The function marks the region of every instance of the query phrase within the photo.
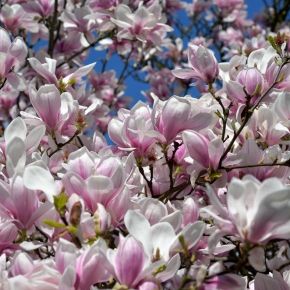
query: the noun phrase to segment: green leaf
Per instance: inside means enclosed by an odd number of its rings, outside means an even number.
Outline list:
[[[77,233],[77,228],[73,226],[67,226],[67,228],[65,229],[67,229],[69,233],[76,235]]]
[[[268,40],[271,45],[276,51],[280,56],[282,54],[282,50],[280,46],[277,42],[277,37],[270,36],[269,35]]]
[[[46,219],[42,222],[45,224],[53,228],[65,228],[66,226],[67,225],[58,222],[54,220]]]
[[[61,192],[58,196],[54,196],[54,205],[56,209],[60,215],[64,215],[66,208],[66,204],[68,200],[68,196],[63,192]]]
[[[268,36],[268,41],[275,50],[276,50],[277,45],[275,40],[273,36]]]

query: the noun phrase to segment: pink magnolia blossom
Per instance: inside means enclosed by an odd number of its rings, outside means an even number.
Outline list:
[[[219,277],[218,276],[208,280],[205,284],[201,289],[204,290],[211,290],[218,289],[231,290],[229,289],[238,290],[242,290],[246,289],[246,280],[241,277],[237,275],[232,274],[229,274]]]
[[[122,284],[129,286],[129,287],[137,285],[139,281],[144,277],[140,276],[142,270],[143,270],[145,262],[148,258],[145,255],[143,247],[141,243],[136,240],[132,237],[128,236],[128,237],[120,239],[119,245],[116,253],[115,260],[115,271],[118,281]]]
[[[162,19],[161,6],[156,2],[147,8],[141,4],[138,8],[134,13],[131,10],[127,5],[122,4],[118,5],[115,11],[115,17],[110,20],[122,29],[118,34],[118,38],[132,39],[136,38],[143,42],[150,41],[157,45],[161,44],[162,39],[166,33],[166,32],[171,31],[171,27],[163,23],[162,24]]]
[[[7,280],[7,288],[3,289],[17,289],[20,284],[23,289],[35,289],[35,290],[39,287],[51,290],[56,289],[58,287],[61,277],[57,270],[54,269],[52,260],[46,261],[35,261],[30,258],[28,254],[19,252],[21,253],[16,254],[13,260],[10,270],[12,275]]]
[[[14,241],[16,240],[18,233],[16,225],[13,223],[13,219],[8,218],[4,218],[0,217],[0,251],[3,252],[6,250],[7,250],[11,249],[15,247]]]
[[[71,154],[67,164],[65,167],[67,172],[63,179],[64,185],[68,194],[70,195],[76,193],[84,199],[87,207],[94,211],[97,209],[98,203],[101,203],[106,206],[114,197],[124,189],[125,174],[122,163],[119,158],[109,156],[101,158],[95,156],[84,148]]]
[[[59,91],[54,85],[43,85],[37,92],[37,94],[31,94],[30,96],[31,102],[33,106],[37,113],[48,127],[48,128],[52,129],[56,129],[56,128],[60,121],[60,117],[61,97]]]
[[[135,150],[137,156],[143,156],[150,153],[150,151],[156,142],[157,139],[160,135],[154,129],[151,117],[151,109],[146,105],[140,102],[139,102],[130,110],[121,109],[118,113],[118,117],[111,120],[108,127],[108,133],[111,139],[123,150]]]
[[[37,195],[35,191],[30,190],[23,185],[23,179],[19,176],[15,176],[10,185],[6,184],[2,181],[0,186],[1,188],[0,197],[2,205],[0,211],[0,216],[4,216],[8,215],[15,220],[14,224],[18,227],[22,229],[31,230],[34,223],[53,206],[49,203],[41,203],[38,199]],[[23,207],[26,207],[24,212]]]
[[[9,35],[3,28],[0,28],[0,38],[1,42],[0,49],[0,62],[1,66],[0,73],[0,81],[3,82],[6,78],[11,85],[15,86],[19,86],[19,82],[17,74],[13,70],[13,69],[17,70],[24,61],[27,55],[27,48],[24,42],[20,37],[16,37],[12,43]]]
[[[46,58],[46,63],[42,64],[38,59],[34,58],[29,58],[28,60],[31,66],[36,72],[40,76],[47,82],[50,84],[54,84],[54,85],[62,90],[66,90],[67,87],[75,83],[83,77],[90,73],[90,72],[93,68],[95,64],[95,63],[88,65],[84,66],[80,68],[66,76],[59,79],[56,76],[56,60],[48,58]]]
[[[258,95],[263,91],[264,83],[263,75],[255,68],[251,68],[249,69],[240,71],[237,77],[237,81],[245,88],[246,93],[250,96]]]
[[[41,0],[37,2],[33,2],[31,1],[27,3],[24,3],[24,10],[29,13],[34,14],[38,14],[45,17],[51,15],[53,11],[53,1],[49,0]]]
[[[90,247],[83,251],[83,253],[77,258],[76,263],[77,280],[76,281],[76,289],[80,290],[84,289],[85,290],[89,290],[91,286],[98,282],[106,281],[110,278],[109,270],[110,268],[109,263],[106,257],[106,253],[107,247],[103,240],[99,240]]]
[[[4,24],[6,28],[13,32],[15,32],[20,28],[26,29],[27,30],[33,33],[37,33],[38,32],[40,28],[38,24],[37,23],[33,21],[33,15],[27,13],[21,5],[16,3],[11,5],[6,4],[1,8],[0,19]]]
[[[259,290],[266,289],[264,290],[273,289],[283,289],[288,290],[290,286],[289,285],[289,280],[287,281],[283,280],[283,277],[276,271],[275,270],[272,277],[259,273],[257,274],[254,281],[254,287],[252,287],[249,289]]]
[[[214,123],[215,119],[211,113],[207,108],[201,109],[196,110],[195,103],[188,98],[184,98],[173,96],[168,100],[164,102],[157,100],[154,105],[152,115],[154,126],[164,137],[167,144],[171,143],[176,137],[179,133],[185,130],[190,129],[198,131],[210,126]]]
[[[72,31],[79,31],[84,33],[88,33],[89,32],[93,29],[95,25],[95,21],[92,19],[86,19],[89,17],[85,17],[90,14],[90,10],[86,7],[83,7],[75,9],[74,13],[65,10],[61,16],[61,20],[63,21],[64,25],[64,29]]]
[[[246,15],[251,1],[235,0],[195,0],[191,1],[159,0],[72,0],[7,0],[0,2],[0,278],[0,290],[36,289],[59,290],[94,290],[98,289],[131,290],[189,289],[202,290],[251,290],[274,289],[289,290],[290,224],[290,63],[290,31],[287,14],[289,1],[273,1],[253,20]],[[139,101],[131,106],[131,100],[147,97],[147,103]]]
[[[241,180],[234,179],[230,182],[227,194],[227,207],[223,206],[213,192],[209,191],[213,202],[216,213],[212,212],[213,216],[217,218],[223,227],[229,229],[233,226],[235,227],[238,235],[244,240],[253,243],[266,243],[272,239],[283,238],[287,238],[290,234],[288,230],[288,204],[287,199],[290,193],[289,188],[283,185],[280,180],[273,178],[268,179],[261,183],[252,176],[248,175]]]
[[[189,68],[183,69],[176,69],[171,72],[178,78],[185,79],[191,79],[204,81],[206,83],[212,83],[218,76],[219,71],[218,64],[213,52],[202,46],[190,45],[188,49],[188,60]]]
[[[197,132],[191,131],[185,131],[183,134],[183,141],[185,145],[190,156],[195,161],[204,168],[218,169],[219,162],[224,150],[224,146],[220,138],[216,137],[211,140],[201,134]]]

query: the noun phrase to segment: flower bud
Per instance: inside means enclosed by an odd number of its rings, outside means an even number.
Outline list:
[[[129,236],[124,239],[121,239],[117,252],[115,262],[115,269],[116,275],[120,283],[130,286],[134,285],[134,282],[141,272],[145,261],[145,257],[144,250],[142,244],[133,237]]]
[[[249,68],[251,69],[247,69],[240,71],[237,77],[237,81],[244,87],[247,94],[251,96],[255,96],[260,95],[262,91],[264,86],[264,80],[263,76],[258,69],[254,68]]]

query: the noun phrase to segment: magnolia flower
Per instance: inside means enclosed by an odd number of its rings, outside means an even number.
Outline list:
[[[108,126],[108,133],[111,139],[123,150],[135,150],[136,155],[141,157],[149,153],[151,148],[156,142],[160,134],[154,130],[152,121],[151,116],[151,110],[148,105],[144,105],[146,104],[139,102],[130,110],[120,109],[118,113],[118,117],[111,120]]]
[[[115,274],[117,278],[120,283],[129,287],[136,287],[140,281],[146,277],[146,265],[147,263],[147,268],[150,263],[148,256],[144,253],[144,249],[141,243],[131,236],[130,235],[125,238],[120,237],[120,241],[117,250],[114,254],[112,253],[110,254],[114,256],[111,258],[115,269]]]
[[[21,173],[25,165],[27,155],[31,155],[36,149],[39,145],[42,139],[45,134],[45,128],[41,123],[29,131],[23,119],[18,117],[12,121],[6,129],[4,134],[5,146],[6,165],[9,176],[11,176],[15,173]]]
[[[28,60],[31,66],[37,73],[40,76],[47,82],[51,84],[53,84],[61,90],[64,91],[66,90],[68,86],[74,84],[80,79],[85,76],[89,74],[95,65],[95,63],[90,64],[79,68],[77,70],[70,74],[58,80],[56,76],[56,65],[57,61],[53,59],[47,58],[45,58],[47,63],[41,64],[39,60],[35,58],[29,58]]]
[[[115,251],[108,250],[107,255],[108,259],[109,259],[114,270],[113,272],[119,282],[131,288],[144,289],[144,282],[151,279],[157,281],[163,282],[171,278],[176,272],[180,264],[180,259],[178,253],[167,263],[163,259],[157,258],[152,260],[147,254],[143,243],[139,241],[134,237],[129,234],[126,238],[120,237],[120,241],[118,247]],[[155,283],[152,284],[156,287]]]
[[[158,45],[161,43],[162,37],[165,33],[172,30],[172,28],[166,24],[162,23],[162,9],[158,2],[153,2],[155,3],[147,8],[143,5],[139,5],[138,9],[133,13],[130,8],[126,5],[122,4],[118,5],[115,11],[115,17],[110,19],[112,22],[122,29],[118,34],[118,38],[132,39],[136,38],[143,42],[150,41]]]
[[[12,249],[15,248],[15,244],[14,243],[16,239],[18,234],[18,230],[16,225],[13,223],[13,219],[9,218],[10,217],[2,218],[0,213],[0,251],[2,252],[8,249]],[[1,278],[0,281],[1,282]],[[0,284],[1,287],[1,283]]]
[[[101,158],[88,151],[84,146],[83,148],[71,154],[66,165],[64,165],[67,171],[63,178],[63,183],[67,193],[70,195],[76,193],[84,199],[86,206],[94,212],[97,208],[99,202],[106,206],[124,187],[125,178],[125,174],[122,162],[119,158],[111,156],[105,156]]]
[[[222,205],[213,191],[209,187],[208,192],[213,208],[203,209],[215,217],[221,226],[222,230],[233,233],[233,225],[238,235],[244,240],[255,244],[264,243],[274,239],[290,239],[290,232],[289,228],[290,224],[290,188],[286,186],[277,178],[270,178],[261,183],[257,179],[247,174],[242,180],[232,179],[228,187],[228,191],[226,196],[227,206]]]
[[[15,223],[17,227],[22,229],[29,230],[33,227],[33,224],[43,216],[46,212],[52,208],[52,204],[47,202],[45,203],[40,203],[37,195],[35,191],[31,190],[24,186],[24,182],[22,177],[18,175],[11,180],[11,184],[7,184],[3,181],[0,181],[0,200],[1,204],[0,213],[0,217],[8,215],[15,219]],[[25,207],[25,210],[22,208]]]
[[[257,68],[251,68],[247,69],[241,70],[237,76],[237,81],[242,85],[246,92],[249,96],[258,95],[259,95],[263,92],[264,86],[264,80],[263,75],[259,72]]]
[[[197,244],[203,233],[205,229],[203,222],[199,222],[192,224],[188,224],[177,236],[172,226],[166,221],[161,221],[151,226],[146,218],[141,214],[133,210],[129,210],[126,214],[124,218],[124,222],[129,233],[135,238],[142,243],[145,253],[150,257],[163,260],[170,263],[172,259],[177,259],[176,254],[171,258],[172,254],[180,248],[179,237],[182,235],[189,249],[193,248]]]
[[[7,280],[7,288],[4,287],[4,289],[17,289],[20,284],[22,289],[27,289],[36,290],[40,288],[50,290],[57,289],[57,286],[61,284],[61,276],[59,272],[54,268],[52,258],[45,262],[42,260],[33,260],[28,254],[19,252],[14,256],[13,262],[10,269],[12,274]]]
[[[216,137],[211,140],[201,134],[197,132],[188,130],[188,131],[183,132],[182,137],[183,137],[183,141],[185,145],[190,156],[195,161],[205,169],[217,169],[219,164],[220,159],[224,151],[224,146],[222,141],[220,137]]]
[[[172,71],[175,77],[183,79],[193,79],[197,81],[200,80],[206,83],[213,83],[218,76],[219,71],[218,64],[213,52],[201,45],[198,46],[193,44],[188,47],[188,62],[189,68],[183,69],[176,69]]]
[[[248,69],[241,70],[238,74],[236,80],[230,80],[227,82],[225,82],[225,91],[234,104],[244,104],[249,103],[253,105],[257,100],[261,96],[265,90],[266,86],[266,81],[265,83],[264,77],[261,73],[257,68],[246,68]]]
[[[290,124],[289,119],[290,121],[290,93],[288,92],[284,92],[284,91],[280,93],[279,94],[275,100],[274,104],[273,105],[273,114],[275,114],[282,122],[286,124],[288,128],[290,127],[289,124]]]
[[[59,143],[64,141],[60,140],[63,136],[71,136],[82,131],[86,124],[86,116],[94,111],[100,104],[99,102],[92,103],[88,108],[80,106],[77,100],[74,99],[71,93],[67,92],[60,93],[59,89],[53,84],[47,84],[40,87],[38,91],[31,87],[29,96],[34,109],[40,118],[45,124],[49,133],[54,135]],[[26,113],[25,116],[30,119],[37,119],[36,117],[30,114]]]
[[[249,174],[253,176],[259,180],[264,180],[270,177],[278,177],[282,179],[282,180],[286,180],[288,175],[288,167],[279,166],[265,166],[251,167],[251,165],[256,164],[272,164],[276,162],[276,161],[281,162],[285,161],[289,159],[288,154],[283,154],[279,146],[275,146],[267,148],[266,150],[262,150],[256,143],[253,139],[249,139],[244,141],[242,148],[234,154],[225,160],[225,164],[236,166],[242,166],[245,168],[236,169],[235,172],[239,171],[240,175],[244,175]],[[264,123],[266,126],[267,124],[265,121]]]
[[[82,7],[80,8],[76,8],[73,13],[66,10],[63,12],[60,18],[63,22],[64,28],[65,29],[69,31],[80,32],[86,33],[90,31],[94,28],[95,24],[95,20],[91,19],[86,19],[89,17],[87,17],[90,13],[90,9],[86,7]]]
[[[158,131],[164,136],[165,140],[162,142],[169,144],[174,140],[179,133],[185,130],[190,129],[198,131],[209,127],[213,125],[215,121],[215,119],[213,115],[209,109],[195,106],[198,104],[194,103],[191,98],[187,97],[183,97],[173,96],[168,100],[164,102],[157,99],[154,103],[154,109],[153,107],[152,117],[154,128]]]
[[[40,24],[36,21],[33,18],[33,14],[27,13],[22,6],[23,5],[16,4],[8,5],[10,4],[6,4],[1,7],[0,20],[9,31],[15,32],[20,28],[24,29],[32,33],[36,33],[38,32],[40,28]]]
[[[38,115],[42,119],[49,129],[56,129],[60,122],[61,97],[59,91],[54,84],[51,85],[45,85],[40,87],[40,88],[35,95],[31,90],[30,99],[32,104]]]
[[[76,261],[76,271],[77,275],[76,284],[76,289],[81,290],[89,290],[91,286],[99,282],[109,281],[110,276],[110,272],[111,268],[109,262],[106,257],[107,246],[104,240],[98,239],[94,244],[84,250],[81,254]]]
[[[250,290],[270,290],[274,289],[281,290],[286,290],[290,289],[289,272],[290,271],[286,271],[284,277],[282,277],[280,273],[276,271],[273,272],[273,277],[264,274],[258,273],[257,274],[253,283],[250,284]]]
[[[36,2],[32,2],[24,3],[23,6],[24,7],[26,12],[30,13],[33,15],[37,13],[40,16],[45,17],[49,16],[53,13],[53,9],[54,5],[53,1],[49,0],[40,0]]]
[[[16,37],[12,43],[10,37],[7,31],[0,27],[0,82],[2,83],[6,78],[11,85],[15,87],[19,86],[19,80],[17,75],[13,72],[13,68],[17,70],[18,66],[23,63],[26,57],[27,53],[27,48],[24,42],[20,37]]]
[[[243,4],[244,6],[244,1],[242,0],[215,0],[215,3],[219,8],[224,9],[234,9],[238,7],[239,9]]]
[[[203,290],[213,290],[217,289],[230,290],[245,290],[246,288],[246,279],[243,278],[238,275],[232,274],[227,274],[225,275],[217,276],[207,280],[204,284],[200,289]]]

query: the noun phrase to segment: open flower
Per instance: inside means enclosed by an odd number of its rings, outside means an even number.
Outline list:
[[[188,49],[188,62],[189,68],[180,69],[176,69],[171,72],[178,78],[185,79],[192,79],[197,81],[200,80],[208,84],[213,83],[218,76],[219,70],[217,61],[212,51],[201,45],[198,46],[191,44]]]
[[[290,188],[286,186],[277,178],[270,178],[262,182],[247,174],[242,180],[234,178],[230,182],[226,198],[228,203],[224,207],[210,188],[208,191],[213,207],[205,210],[211,214],[218,222],[224,231],[233,233],[233,225],[238,235],[244,240],[255,244],[264,243],[274,239],[290,239]]]
[[[16,37],[12,43],[10,37],[7,31],[0,27],[0,85],[7,78],[8,82],[15,87],[19,85],[18,77],[14,71],[13,73],[13,69],[17,69],[18,66],[23,63],[27,55],[27,48],[24,42],[20,37]]]
[[[148,8],[140,4],[138,8],[134,13],[127,5],[122,4],[118,5],[115,11],[115,17],[110,20],[122,29],[118,34],[118,38],[131,39],[136,38],[143,42],[150,41],[157,45],[161,43],[162,37],[167,31],[171,31],[173,29],[162,22],[162,9],[156,0],[155,3]]]

